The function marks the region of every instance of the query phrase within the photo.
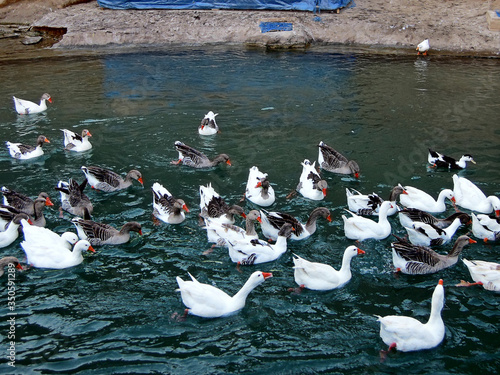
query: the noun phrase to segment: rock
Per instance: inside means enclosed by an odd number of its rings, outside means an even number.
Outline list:
[[[31,45],[36,44],[42,41],[43,38],[40,36],[35,36],[31,37],[27,37],[22,40],[22,44],[27,45]]]

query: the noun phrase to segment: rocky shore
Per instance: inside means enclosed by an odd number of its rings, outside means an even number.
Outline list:
[[[5,50],[4,58],[14,58],[50,47],[50,50],[113,48],[180,45],[189,46],[226,44],[268,48],[305,48],[324,45],[344,45],[380,53],[415,53],[415,45],[429,37],[432,55],[454,55],[500,57],[500,32],[489,30],[485,13],[490,9],[500,8],[500,3],[480,0],[457,1],[453,0],[355,0],[347,7],[335,12],[257,11],[215,10],[112,10],[99,7],[96,1],[46,0],[33,1],[21,0],[4,0],[4,4],[0,3],[0,22],[4,30],[10,28],[16,30],[7,38],[8,32],[0,40],[0,49]],[[282,21],[292,23],[292,31],[262,32],[259,24],[268,21]],[[40,41],[33,44],[26,43],[26,36],[36,37],[43,36]]]

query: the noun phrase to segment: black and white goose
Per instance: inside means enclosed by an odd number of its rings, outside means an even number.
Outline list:
[[[185,219],[185,213],[182,211],[189,212],[188,207],[182,199],[176,199],[164,186],[157,182],[155,182],[152,187],[153,197],[153,216],[158,219],[166,223],[173,224],[177,224],[182,223]]]
[[[219,114],[214,114],[214,112],[213,111],[209,111],[204,117],[201,122],[200,127],[199,125],[198,131],[200,135],[213,135],[218,133],[219,132],[219,128],[215,120],[215,117]]]
[[[451,169],[465,169],[467,166],[467,162],[471,162],[474,164],[476,164],[471,154],[466,154],[462,155],[458,161],[451,157],[444,155],[429,148],[428,161],[433,167],[437,167]]]
[[[86,151],[92,148],[92,144],[90,142],[88,138],[92,136],[92,135],[88,129],[83,129],[81,135],[78,134],[70,130],[66,129],[61,129],[64,135],[64,149],[68,151],[81,152]]]
[[[61,205],[61,209],[70,213],[76,216],[85,217],[83,218],[89,219],[93,211],[93,206],[88,196],[83,192],[87,184],[86,178],[80,185],[74,180],[70,178],[68,182],[63,181],[59,181],[55,189],[60,192]]]

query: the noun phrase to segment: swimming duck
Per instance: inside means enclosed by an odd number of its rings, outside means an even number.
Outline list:
[[[389,350],[394,349],[405,352],[434,348],[440,344],[444,338],[445,334],[445,326],[441,316],[441,312],[444,306],[444,292],[443,281],[441,278],[434,290],[432,297],[430,316],[428,320],[425,324],[412,317],[391,315],[382,317],[377,315],[377,321],[380,322],[380,336],[385,344],[389,346]]]
[[[411,228],[414,222],[422,222],[427,224],[431,224],[437,227],[442,229],[446,228],[457,218],[459,218],[462,225],[467,225],[471,224],[471,216],[464,212],[455,212],[449,216],[443,219],[437,218],[431,214],[427,212],[414,208],[406,208],[399,211],[399,219],[402,226]]]
[[[129,171],[124,178],[111,170],[96,166],[82,166],[81,168],[90,186],[95,189],[107,192],[112,192],[125,189],[132,185],[134,179],[142,185],[144,184],[141,173],[134,169]]]
[[[500,217],[500,199],[497,197],[492,195],[487,197],[476,185],[464,177],[460,177],[456,174],[452,176],[454,185],[453,192],[456,200],[456,204],[462,207],[473,211],[487,214],[494,211],[496,216]]]
[[[398,241],[391,244],[392,249],[393,263],[396,269],[406,274],[427,274],[434,273],[454,265],[458,260],[458,258],[466,245],[477,242],[465,235],[461,235],[455,242],[452,248],[447,255],[442,255],[437,253],[429,247],[414,245],[407,241],[398,237]]]
[[[428,52],[428,51],[430,48],[429,40],[427,39],[425,39],[417,45],[416,50],[419,52],[416,54],[420,55],[421,53],[425,56],[427,56]]]
[[[486,215],[482,214],[477,215],[477,216],[473,213],[471,213],[472,219],[472,232],[475,237],[480,238],[485,242],[491,241],[495,242],[500,240],[500,226],[496,220],[490,218]]]
[[[426,246],[439,246],[448,243],[454,235],[456,231],[461,225],[461,220],[457,217],[447,228],[440,228],[431,224],[420,222],[413,222],[412,227],[404,227],[408,234],[408,238],[411,243],[415,245]]]
[[[179,153],[179,157],[177,161],[172,161],[171,163],[176,165],[181,164],[195,168],[208,168],[213,167],[217,165],[222,162],[224,162],[231,167],[231,163],[228,154],[223,154],[217,155],[212,161],[205,155],[201,152],[179,141],[176,141],[175,144],[176,149]]]
[[[180,291],[182,300],[189,314],[207,318],[215,318],[229,315],[240,310],[245,306],[246,298],[253,289],[264,282],[268,278],[272,277],[272,273],[256,271],[250,277],[240,290],[232,297],[212,285],[200,283],[189,273],[191,281],[185,281],[177,276],[176,279],[179,287],[176,291]]]
[[[261,218],[262,220],[261,227],[263,235],[268,238],[273,240],[277,240],[279,231],[285,223],[290,223],[294,229],[290,239],[295,240],[302,240],[314,234],[317,228],[317,218],[322,217],[331,222],[332,220],[330,212],[326,207],[317,207],[311,211],[306,224],[301,223],[298,219],[287,213],[274,211],[270,212],[264,210],[260,210]]]
[[[39,105],[30,101],[17,98],[13,96],[16,112],[19,114],[33,114],[42,112],[47,109],[46,101],[52,102],[51,96],[47,93],[45,93],[41,96]]]
[[[294,230],[291,224],[287,223],[286,222],[280,230],[275,244],[271,244],[267,241],[256,239],[250,239],[234,241],[227,241],[226,240],[231,260],[239,265],[252,265],[274,261],[287,251],[287,240]]]
[[[352,216],[348,218],[344,215],[341,216],[344,222],[344,231],[347,238],[360,241],[373,238],[379,240],[383,239],[389,236],[391,232],[391,225],[387,218],[387,214],[390,209],[393,208],[392,203],[388,201],[384,201],[381,205],[380,209],[378,222],[371,220],[371,219],[359,216],[352,212],[348,211]]]
[[[88,138],[92,136],[92,135],[88,129],[83,129],[81,135],[67,129],[61,129],[64,135],[64,149],[69,151],[80,152],[86,151],[92,148],[92,144],[90,143]]]
[[[453,158],[439,153],[429,148],[428,161],[432,166],[445,168],[452,169],[465,169],[467,165],[466,163],[469,162],[476,164],[471,154],[464,154],[458,161]]]
[[[360,169],[357,163],[353,160],[349,160],[344,156],[332,148],[321,141],[318,146],[319,150],[318,161],[319,167],[327,171],[342,174],[353,174],[355,178],[359,178]]]
[[[19,228],[21,224],[21,220],[29,220],[29,216],[24,213],[20,213],[15,215],[12,220],[8,225],[5,231],[0,232],[0,248],[8,246],[14,242],[18,238],[19,234]]]
[[[235,224],[235,219],[234,215],[246,216],[242,207],[237,205],[229,206],[219,194],[215,190],[210,183],[206,186],[200,186],[199,190],[200,196],[200,216],[203,218],[217,219],[221,223]]]
[[[152,185],[153,199],[153,216],[166,223],[173,224],[177,224],[182,223],[185,219],[185,214],[183,210],[189,213],[189,209],[183,200],[174,198],[172,194],[164,187],[160,183],[156,182]]]
[[[275,193],[273,188],[267,178],[268,174],[259,171],[258,167],[254,166],[249,170],[249,174],[246,187],[245,197],[253,203],[260,206],[265,207],[271,206],[275,201]]]
[[[27,258],[27,262],[31,265],[38,268],[61,269],[72,267],[82,263],[83,259],[82,252],[87,251],[96,252],[87,240],[80,240],[73,246],[73,250],[68,249],[66,246],[60,245],[54,245],[50,243],[34,243],[26,241],[21,241],[21,246],[25,252]]]
[[[381,204],[384,200],[376,193],[365,195],[354,189],[346,188],[346,194],[349,211],[351,211],[359,215],[373,215],[377,216],[379,213]],[[392,203],[393,208],[388,211],[387,215],[390,216],[396,213],[399,209],[396,202],[400,194],[407,194],[401,185],[397,185],[392,189],[388,200]]]
[[[474,281],[474,283],[467,282],[463,280],[456,286],[464,286],[481,285],[487,290],[493,291],[500,292],[500,264],[492,262],[483,261],[479,260],[474,260],[470,261],[464,258],[462,260],[467,267],[471,276]]]
[[[3,276],[5,267],[11,264],[17,269],[19,270],[23,270],[23,268],[18,258],[12,256],[8,256],[0,259],[0,277]]]
[[[428,212],[437,213],[445,211],[446,209],[445,199],[447,198],[454,202],[455,202],[454,192],[450,189],[443,189],[439,194],[437,200],[436,200],[429,194],[417,188],[409,186],[405,186],[404,189],[406,192],[406,194],[400,194],[400,203],[404,206],[410,208],[416,208]]]
[[[36,146],[28,145],[22,143],[18,143],[6,142],[7,147],[12,158],[24,160],[35,158],[43,155],[44,153],[42,147],[44,143],[51,143],[45,136],[41,135],[37,138],[37,142]]]
[[[59,235],[51,230],[46,228],[31,225],[29,221],[22,219],[21,222],[24,238],[25,241],[30,243],[43,245],[44,244],[52,244],[58,247],[65,247],[71,250],[73,246],[79,239],[76,233],[72,232],[64,232],[63,234]]]
[[[305,288],[313,290],[329,290],[343,287],[343,286],[349,282],[352,276],[350,266],[352,258],[366,252],[355,246],[350,246],[345,249],[340,270],[336,270],[331,266],[326,264],[308,261],[295,254],[293,259],[294,265],[294,279],[301,289]]]
[[[120,230],[108,224],[100,223],[90,220],[85,220],[75,216],[71,221],[75,226],[80,239],[89,241],[92,246],[113,245],[120,245],[130,241],[130,232],[138,232],[142,237],[142,225],[135,221],[130,221],[122,226]]]
[[[326,196],[327,190],[327,182],[321,178],[319,174],[315,168],[315,162],[311,163],[307,158],[301,164],[303,167],[298,184],[296,190],[305,197],[309,199],[316,200],[322,200]]]
[[[215,117],[219,114],[214,114],[214,112],[210,111],[204,116],[202,120],[200,125],[198,129],[198,133],[201,135],[213,135],[218,133],[219,132],[219,128],[215,120]]]
[[[59,181],[55,189],[60,192],[61,209],[70,213],[76,216],[84,217],[89,219],[93,211],[93,206],[88,196],[83,192],[87,184],[86,178],[80,185],[74,180],[70,178],[69,182]]]

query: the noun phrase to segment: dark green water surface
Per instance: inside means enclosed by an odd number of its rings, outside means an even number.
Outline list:
[[[45,210],[49,228],[59,232],[73,229],[70,215],[58,216],[59,194],[53,189],[61,178],[83,180],[82,165],[101,165],[122,174],[135,167],[143,173],[145,184],[112,194],[86,190],[94,204],[94,219],[117,226],[134,219],[143,225],[143,236],[134,235],[126,245],[100,247],[79,266],[63,270],[30,269],[16,275],[15,369],[8,366],[9,333],[6,274],[0,281],[0,373],[39,374],[107,373],[192,374],[254,373],[279,374],[374,373],[493,374],[500,368],[500,295],[478,288],[454,288],[455,283],[471,277],[462,262],[437,274],[424,276],[394,275],[389,239],[358,244],[367,253],[352,260],[353,278],[344,288],[326,292],[307,291],[295,296],[286,290],[294,284],[291,252],[339,268],[344,248],[354,243],[344,237],[341,216],[346,208],[345,187],[355,188],[364,193],[378,192],[385,199],[396,182],[417,187],[435,196],[444,188],[452,188],[452,173],[427,169],[427,146],[456,157],[467,151],[478,163],[461,172],[488,194],[500,195],[500,60],[370,56],[329,50],[271,53],[214,48],[105,55],[94,57],[64,57],[0,63],[0,184],[34,197],[42,190],[49,192],[56,206]],[[333,222],[319,221],[317,233],[303,241],[289,243],[289,251],[276,261],[238,271],[223,248],[206,257],[201,253],[211,247],[198,223],[199,187],[210,182],[229,204],[237,203],[244,193],[249,168],[255,165],[268,174],[278,196],[271,210],[290,212],[305,222],[310,211],[321,204],[331,209]],[[432,291],[440,278],[444,279],[446,302],[443,313],[447,333],[442,345],[432,350],[410,353],[394,352],[382,363],[378,352],[384,348],[375,315],[401,314],[427,321]],[[257,268],[275,275],[251,293],[244,309],[235,315],[217,320],[189,316],[184,322],[174,318],[184,310],[174,277],[188,278],[187,272],[233,295]],[[317,160],[317,144],[322,140],[359,163],[361,179],[324,173],[330,189],[324,201],[310,201],[300,197],[284,199],[297,184],[303,159]],[[183,224],[153,226],[151,185],[157,181],[186,202],[191,210]],[[212,156],[229,153],[233,165],[198,171],[169,164],[178,157],[173,145],[178,139]],[[44,147],[45,155],[31,162],[10,159],[4,141],[32,143],[42,133],[52,141]],[[63,151],[61,128],[91,130],[93,149],[80,155]],[[44,114],[18,117],[13,108],[12,95],[36,101],[44,91],[51,94],[54,102]],[[465,249],[465,257],[500,262],[498,245],[479,242]],[[209,110],[216,112],[221,133],[213,137],[199,136],[196,128]],[[12,255],[24,260],[20,239],[0,251],[0,256]],[[406,234],[396,217],[391,217],[393,234]],[[244,202],[246,212],[254,207]],[[447,252],[449,244],[438,251]]]

